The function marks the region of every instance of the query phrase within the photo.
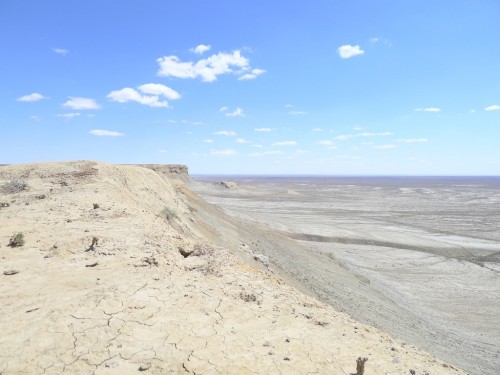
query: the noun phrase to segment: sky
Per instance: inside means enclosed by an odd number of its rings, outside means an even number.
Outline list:
[[[333,175],[500,175],[500,0],[331,0],[297,1],[105,0],[0,0],[0,164],[72,160],[94,160],[115,163],[179,163],[188,165],[192,174],[310,174]]]

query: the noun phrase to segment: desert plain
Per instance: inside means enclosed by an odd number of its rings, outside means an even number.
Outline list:
[[[355,360],[366,357],[364,374],[493,374],[498,361],[498,271],[494,266],[495,240],[469,239],[483,258],[472,261],[426,251],[437,246],[444,252],[459,245],[436,246],[436,238],[394,229],[390,239],[379,240],[380,229],[362,221],[354,228],[342,219],[341,210],[322,228],[310,220],[310,212],[301,217],[291,214],[284,205],[304,193],[297,190],[280,192],[279,209],[263,205],[262,199],[272,202],[266,189],[231,189],[190,179],[183,166],[139,165],[117,165],[88,161],[0,166],[0,361],[0,374],[220,374],[359,374]],[[450,306],[448,325],[441,328],[446,311],[432,300],[450,301],[452,293],[465,293],[471,319]],[[432,279],[425,289],[409,287],[422,280],[416,269],[423,273],[444,274],[440,282]],[[392,245],[403,241],[423,248],[404,250]],[[437,296],[433,285],[446,283],[448,293]],[[470,290],[462,287],[463,276],[473,277]],[[376,245],[378,255],[359,257],[359,250],[368,253]],[[369,242],[343,240],[359,236]],[[489,321],[472,317],[481,312]],[[478,309],[473,303],[484,303],[484,309]],[[22,242],[14,240],[22,232]]]
[[[305,292],[365,323],[378,327],[399,338],[425,349],[475,374],[498,374],[500,369],[500,218],[500,177],[292,177],[232,176],[232,185],[217,183],[225,177],[199,176],[191,183],[192,188],[210,202],[222,207],[228,214],[270,229],[298,242],[302,247],[263,246],[258,250],[267,256],[285,278]]]

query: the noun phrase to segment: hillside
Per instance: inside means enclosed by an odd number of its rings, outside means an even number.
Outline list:
[[[125,374],[143,372],[156,374],[356,374],[356,358],[367,357],[365,374],[465,374],[423,351],[394,339],[386,333],[360,323],[288,285],[273,272],[264,256],[256,251],[259,246],[287,246],[287,239],[272,235],[275,243],[267,241],[265,228],[246,228],[197,196],[185,186],[187,170],[178,166],[170,171],[156,166],[121,166],[85,161],[5,166],[0,168],[0,327],[0,374]],[[8,246],[16,233],[23,233],[23,246]]]

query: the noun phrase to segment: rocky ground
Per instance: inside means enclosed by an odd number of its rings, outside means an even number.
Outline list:
[[[256,250],[260,247],[284,247],[293,241],[277,234],[266,240],[264,228],[246,227],[223,214],[221,210],[205,202],[185,187],[182,174],[133,166],[119,166],[85,161],[75,162],[5,166],[0,168],[0,374],[124,374],[141,372],[159,374],[355,374],[357,357],[367,358],[365,374],[460,374],[464,372],[415,347],[395,339],[383,331],[358,322],[346,314],[303,294],[277,276],[265,255]]]

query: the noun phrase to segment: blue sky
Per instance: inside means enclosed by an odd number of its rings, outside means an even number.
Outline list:
[[[499,0],[315,1],[138,1],[0,0],[0,126],[1,132],[0,163],[91,159],[116,163],[186,163],[194,174],[500,175],[500,4]]]

